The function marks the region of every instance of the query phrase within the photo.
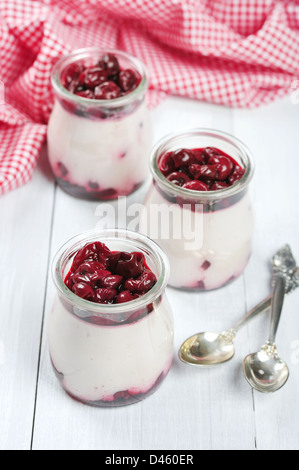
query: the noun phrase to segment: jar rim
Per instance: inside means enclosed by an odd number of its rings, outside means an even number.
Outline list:
[[[240,140],[229,133],[210,128],[195,128],[169,133],[158,141],[153,148],[150,158],[150,164],[151,172],[155,180],[164,188],[182,198],[205,201],[217,200],[232,196],[243,190],[249,183],[253,177],[255,166],[252,154],[248,147]],[[163,148],[172,141],[178,140],[182,138],[193,137],[214,137],[233,145],[242,152],[242,156],[246,159],[246,164],[245,173],[242,178],[231,186],[223,189],[211,191],[204,191],[192,190],[177,186],[170,182],[162,173],[159,168],[158,159],[163,153]]]
[[[141,94],[143,94],[147,91],[149,84],[149,78],[147,69],[144,63],[139,59],[131,54],[121,50],[115,49],[104,49],[96,47],[89,47],[75,50],[74,51],[64,55],[55,63],[51,73],[51,81],[54,91],[63,98],[78,104],[79,105],[87,105],[90,107],[104,107],[108,108],[121,107],[130,103]],[[131,92],[123,96],[109,100],[101,99],[94,100],[73,94],[62,85],[60,78],[63,68],[70,64],[84,59],[93,54],[103,55],[107,53],[112,54],[130,61],[132,65],[140,74],[142,78],[138,86]]]
[[[163,293],[167,285],[170,273],[169,261],[163,250],[154,241],[142,234],[125,229],[102,229],[100,230],[93,230],[77,235],[66,242],[59,250],[54,257],[52,264],[52,277],[55,285],[59,293],[68,301],[76,305],[79,309],[101,315],[105,314],[114,315],[131,312],[143,308],[151,303]],[[149,250],[151,255],[155,256],[157,263],[158,261],[160,271],[158,279],[156,283],[147,293],[140,297],[129,302],[117,304],[98,304],[79,297],[70,290],[65,284],[62,274],[62,263],[73,250],[74,254],[88,242],[97,241],[111,240],[119,239],[121,242],[128,241],[135,241]]]

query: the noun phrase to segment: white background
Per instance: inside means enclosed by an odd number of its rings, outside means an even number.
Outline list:
[[[185,450],[208,449],[299,449],[299,290],[287,296],[277,338],[279,354],[290,366],[290,379],[284,388],[270,396],[252,391],[242,374],[242,360],[250,352],[256,351],[268,339],[269,318],[267,314],[256,319],[239,332],[235,342],[236,354],[230,363],[211,369],[199,369],[180,363],[176,353],[184,339],[198,331],[220,331],[229,328],[257,303],[269,294],[271,287],[271,257],[284,243],[289,243],[299,263],[299,105],[289,97],[262,108],[251,110],[238,110],[172,97],[160,104],[152,113],[155,141],[169,132],[196,127],[209,127],[230,132],[243,141],[253,152],[257,169],[250,187],[256,216],[256,229],[252,256],[244,274],[229,286],[211,293],[191,294],[167,289],[175,320],[175,340],[174,363],[169,375],[155,394],[138,404],[115,409],[95,409],[74,401],[65,394],[55,377],[50,364],[47,343],[47,320],[55,293],[50,273],[51,262],[56,251],[71,237],[96,227],[99,220],[95,214],[98,203],[80,201],[65,194],[54,183],[47,162],[46,149],[42,154],[31,183],[0,198],[0,449],[70,449],[139,450],[180,449]],[[143,201],[147,186],[128,198],[128,204]]]

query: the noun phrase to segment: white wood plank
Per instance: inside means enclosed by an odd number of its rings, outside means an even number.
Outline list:
[[[252,184],[256,221],[256,232],[253,256],[246,272],[246,286],[247,302],[256,301],[268,293],[271,288],[271,269],[268,262],[279,247],[289,243],[299,264],[299,208],[297,202],[299,198],[298,176],[299,168],[299,105],[291,104],[290,97],[266,107],[249,112],[239,110],[234,112],[235,134],[250,146],[254,154],[256,162],[256,174]],[[277,338],[278,352],[288,363],[291,373],[289,381],[283,389],[272,395],[263,395],[254,391],[254,398],[256,417],[256,436],[257,448],[261,450],[267,449],[282,450],[298,449],[299,444],[298,435],[299,412],[297,394],[299,387],[299,366],[296,354],[298,350],[299,326],[298,306],[299,289],[286,299]],[[268,337],[269,323],[268,319],[259,319],[250,324],[250,348],[252,352],[256,351]]]
[[[252,395],[241,377],[238,356],[235,361],[219,369],[201,371],[181,364],[176,357],[179,346],[186,337],[198,330],[205,328],[219,330],[232,325],[244,312],[243,277],[226,289],[213,293],[192,295],[168,289],[168,294],[174,313],[176,329],[174,366],[157,393],[140,403],[133,406],[110,410],[90,408],[75,402],[65,395],[53,374],[48,357],[46,327],[43,335],[42,355],[34,429],[33,449],[197,449],[254,448],[254,427]],[[172,98],[161,104],[153,113],[155,140],[179,128],[184,129],[192,127],[221,127],[226,130],[231,129],[231,110],[211,105]],[[94,228],[99,221],[96,215],[97,203],[84,202],[73,199],[58,190],[54,222],[51,255],[70,237],[86,230]],[[50,279],[47,298],[46,315],[47,319],[55,293]],[[245,336],[244,344],[239,344],[238,355],[244,356],[248,349]],[[144,190],[140,190],[129,202],[143,201]]]
[[[30,450],[35,397],[36,382],[45,291],[48,266],[49,241],[51,232],[51,222],[54,191],[54,186],[51,182],[47,166],[44,162],[44,157],[41,157],[40,166],[36,171],[32,182],[20,189],[1,196],[0,209],[1,220],[0,231],[0,340],[1,347],[0,368],[0,448],[6,450]]]

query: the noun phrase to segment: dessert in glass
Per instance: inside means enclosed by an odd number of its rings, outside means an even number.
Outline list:
[[[153,182],[146,197],[140,220],[140,232],[154,239],[167,255],[170,263],[170,274],[169,285],[176,288],[199,291],[216,289],[225,285],[240,275],[247,264],[251,253],[254,224],[252,207],[248,188],[254,172],[252,157],[246,146],[235,137],[220,131],[208,129],[194,129],[181,133],[176,133],[165,137],[153,149],[151,157],[151,170],[153,177]]]
[[[64,389],[72,398],[89,405],[104,407],[127,405],[138,402],[154,392],[166,376],[171,366],[173,358],[173,316],[165,294],[169,273],[168,259],[163,252],[154,242],[139,234],[124,230],[105,230],[91,232],[75,237],[59,250],[53,262],[53,277],[57,292],[49,320],[48,333],[50,357],[55,372]]]
[[[48,125],[48,152],[50,164],[60,187],[72,196],[90,200],[110,200],[129,195],[138,189],[149,176],[148,163],[152,141],[152,129],[145,98],[148,87],[148,77],[144,65],[140,60],[125,52],[114,50],[100,50],[96,48],[84,48],[76,51],[59,59],[53,69],[51,79],[55,97],[55,101]]]

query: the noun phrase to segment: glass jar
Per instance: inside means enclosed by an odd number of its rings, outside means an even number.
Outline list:
[[[143,63],[138,59],[127,53],[114,50],[107,50],[103,51],[96,48],[86,48],[74,52],[59,59],[52,71],[52,85],[55,96],[54,107],[50,117],[48,128],[48,152],[50,164],[57,181],[63,190],[73,196],[90,200],[107,200],[129,195],[138,189],[149,175],[148,162],[152,141],[152,129],[148,110],[145,101],[145,95],[148,88],[148,77]],[[122,70],[127,69],[134,70],[140,79],[138,86],[129,93],[114,99],[91,99],[74,94],[62,85],[63,72],[72,64],[91,66],[97,63],[103,54],[111,54],[116,57]]]
[[[53,277],[57,293],[50,316],[48,334],[51,361],[58,378],[66,392],[72,397],[86,404],[105,407],[111,407],[136,403],[154,392],[165,377],[171,366],[173,358],[173,316],[165,294],[169,273],[168,261],[164,253],[154,242],[139,234],[124,230],[107,230],[92,232],[75,237],[60,249],[53,262]],[[145,257],[147,265],[157,277],[157,283],[143,296],[129,302],[118,304],[97,304],[79,297],[66,287],[64,280],[71,267],[75,255],[85,244],[100,241],[109,247],[111,251],[141,252]]]
[[[140,232],[155,240],[167,255],[170,263],[170,273],[169,286],[187,290],[211,290],[224,286],[241,274],[247,264],[251,252],[254,222],[253,214],[248,187],[254,172],[253,162],[249,151],[242,142],[230,135],[216,130],[204,129],[194,129],[183,133],[178,133],[167,136],[156,145],[151,154],[151,170],[153,177],[153,182],[146,197],[140,219]],[[182,188],[171,183],[160,171],[158,161],[165,153],[183,148],[198,149],[207,147],[218,148],[234,159],[245,171],[244,176],[232,186],[216,191],[198,191]]]

